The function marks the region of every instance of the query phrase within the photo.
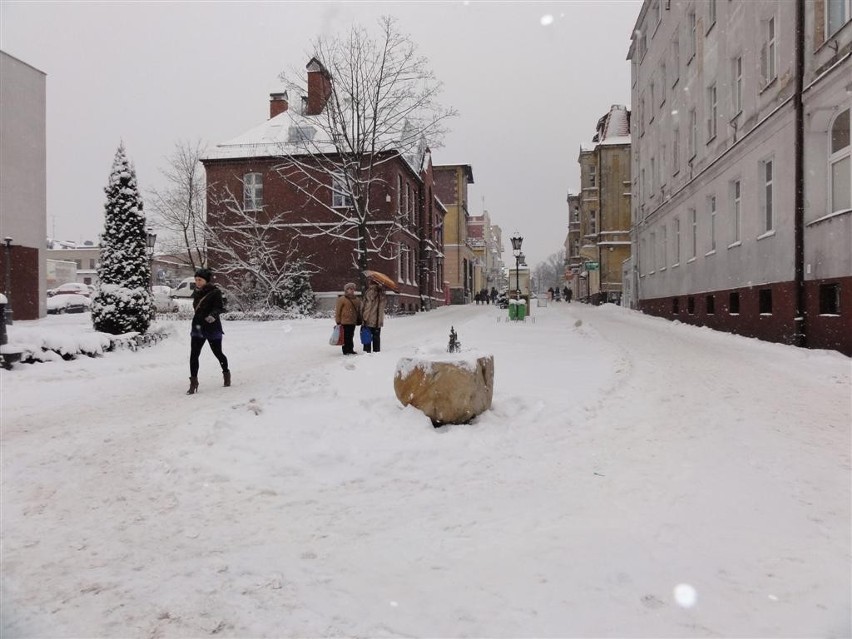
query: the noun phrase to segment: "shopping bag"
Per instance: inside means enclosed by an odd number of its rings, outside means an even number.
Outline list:
[[[371,344],[372,340],[372,332],[370,328],[363,324],[360,329],[360,340],[363,345],[367,345]]]
[[[331,336],[329,339],[329,345],[336,346],[342,346],[344,342],[344,333],[341,325],[335,325],[332,332]]]

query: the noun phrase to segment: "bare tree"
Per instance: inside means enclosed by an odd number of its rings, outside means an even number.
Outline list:
[[[215,256],[216,271],[229,282],[228,292],[241,310],[256,310],[278,307],[294,309],[303,313],[310,313],[314,302],[308,278],[314,271],[304,256],[297,256],[294,246],[282,244],[280,231],[285,213],[281,212],[259,219],[256,211],[244,208],[242,197],[236,197],[229,189],[220,190],[212,187],[210,191],[211,204],[219,213],[216,224],[207,230],[209,250],[212,260]]]
[[[534,272],[534,276],[539,286],[539,290],[545,290],[550,287],[559,288],[563,285],[564,279],[564,262],[565,250],[562,249],[552,254],[544,261],[536,265]]]
[[[282,146],[281,161],[276,168],[278,174],[301,194],[302,198],[322,211],[323,222],[305,217],[298,233],[309,238],[321,235],[353,242],[353,266],[362,271],[368,267],[370,255],[393,256],[396,249],[394,238],[400,219],[379,219],[373,199],[378,192],[387,193],[387,185],[381,170],[382,164],[402,155],[416,172],[427,148],[439,146],[445,130],[445,122],[456,114],[455,110],[441,107],[436,100],[442,87],[408,35],[400,34],[394,19],[386,17],[379,20],[379,32],[374,39],[364,27],[354,25],[348,33],[329,38],[321,36],[313,42],[314,56],[306,69],[280,75],[288,91],[296,96],[307,95],[309,102],[298,118],[299,125],[291,128],[288,143]],[[317,77],[321,92],[322,104],[310,104],[311,94],[317,94]]]
[[[161,189],[150,189],[149,206],[155,216],[157,228],[167,233],[158,239],[165,251],[178,255],[185,254],[189,265],[194,269],[206,265],[206,196],[205,173],[200,161],[205,149],[201,141],[181,141],[176,144],[174,152],[168,159],[167,167],[160,172],[166,179],[166,185]]]

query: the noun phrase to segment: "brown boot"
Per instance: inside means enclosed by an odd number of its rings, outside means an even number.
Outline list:
[[[224,387],[230,387],[231,385],[231,374],[229,370],[225,370],[224,372],[223,370]]]
[[[190,377],[190,386],[186,393],[187,395],[196,394],[199,385],[197,377]]]

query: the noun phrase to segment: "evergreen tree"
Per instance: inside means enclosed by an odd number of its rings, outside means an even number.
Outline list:
[[[116,153],[109,179],[108,185],[105,189],[106,195],[104,231],[100,237],[101,251],[100,264],[98,268],[99,287],[91,308],[93,322],[95,330],[112,334],[121,334],[133,331],[145,333],[154,317],[154,308],[148,286],[150,279],[150,265],[148,260],[146,223],[142,200],[138,190],[135,170],[127,158],[122,142]]]

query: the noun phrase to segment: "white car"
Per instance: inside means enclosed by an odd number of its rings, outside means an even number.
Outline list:
[[[156,311],[161,313],[172,312],[177,312],[179,309],[179,305],[176,299],[172,297],[173,293],[171,288],[168,286],[156,285],[152,287],[152,295]]]
[[[89,297],[71,293],[65,294],[58,294],[49,298],[46,303],[46,309],[48,314],[79,313],[87,312],[91,305],[91,301]]]
[[[171,296],[177,298],[190,298],[195,289],[195,277],[186,277],[171,291]]]
[[[52,297],[58,295],[70,294],[81,295],[87,297],[93,297],[96,288],[86,284],[74,282],[69,282],[47,291],[48,296]]]

